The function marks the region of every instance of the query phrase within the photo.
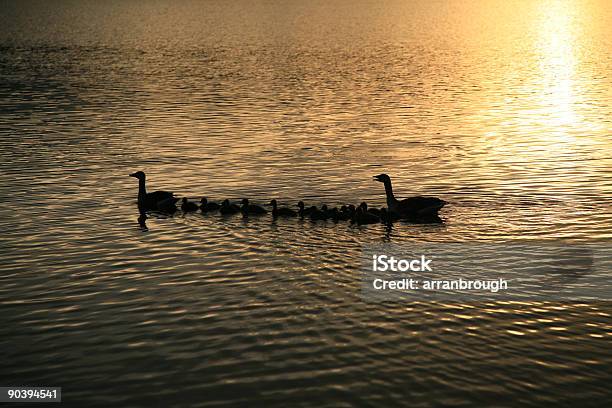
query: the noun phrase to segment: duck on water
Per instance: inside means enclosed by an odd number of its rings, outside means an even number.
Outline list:
[[[180,199],[175,197],[172,192],[164,191],[155,191],[148,194],[146,190],[146,177],[145,173],[141,171],[136,172],[129,175],[129,176],[137,178],[139,180],[138,201],[138,205],[140,213],[147,211],[159,211],[172,213],[176,211],[176,202]]]
[[[413,218],[417,219],[421,218],[434,217],[438,217],[438,211],[448,203],[436,197],[417,196],[408,198],[401,200],[396,199],[394,195],[391,179],[387,174],[381,174],[373,177],[375,180],[384,184],[386,196],[387,205],[390,216],[402,218]]]

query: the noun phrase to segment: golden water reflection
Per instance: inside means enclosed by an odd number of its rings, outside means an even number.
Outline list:
[[[270,397],[264,403],[315,395],[325,402],[359,392],[365,405],[403,405],[406,391],[417,390],[413,405],[491,405],[536,395],[538,403],[556,401],[571,386],[577,406],[609,395],[610,311],[606,304],[556,304],[539,300],[478,305],[450,303],[369,304],[359,300],[359,261],[363,246],[387,241],[413,247],[415,242],[443,242],[568,240],[606,245],[612,237],[611,91],[609,25],[612,1],[393,1],[207,2],[35,2],[4,2],[0,20],[0,92],[4,114],[0,118],[0,195],[4,196],[2,263],[6,272],[0,289],[6,308],[0,338],[8,340],[5,369],[16,383],[53,384],[59,372],[94,404],[101,402],[96,390],[113,386],[115,399],[139,394],[158,398],[145,378],[154,380],[166,401],[206,396],[212,404],[248,404],[227,398]],[[195,200],[204,195],[215,201],[247,197],[260,205],[274,198],[288,206],[303,198],[308,204],[334,206],[366,200],[371,206],[384,206],[384,191],[371,175],[391,173],[398,196],[436,195],[450,202],[443,210],[444,224],[351,225],[290,219],[223,217],[214,214],[151,215],[144,228],[138,229],[135,180],[126,175],[136,170],[147,171],[150,190],[168,190]],[[475,403],[473,389],[488,390]],[[113,405],[130,405],[124,398]]]

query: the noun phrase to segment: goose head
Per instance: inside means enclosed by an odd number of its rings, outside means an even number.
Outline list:
[[[272,199],[269,204],[271,206],[274,208],[278,207],[277,206],[277,201],[276,199]]]
[[[206,205],[207,203],[207,199],[206,197],[202,197],[200,201],[201,205]]]
[[[222,201],[222,206],[225,207],[229,207],[230,205],[230,203],[228,199],[226,199]]]
[[[139,171],[129,174],[130,177],[134,177],[140,180],[145,180],[146,177],[144,172],[140,171]]]
[[[368,209],[367,204],[366,202],[362,202],[359,206],[359,208],[361,208],[365,211],[369,210]]]
[[[303,201],[299,201],[297,205],[300,210],[304,210],[305,205]]]
[[[373,177],[376,181],[384,183],[386,182],[390,182],[391,181],[390,177],[386,174],[383,173]]]
[[[242,199],[241,204],[244,206],[248,206],[249,204],[249,200],[247,198],[243,198],[245,199]]]

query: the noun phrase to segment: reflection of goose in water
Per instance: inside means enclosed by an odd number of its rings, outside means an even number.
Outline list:
[[[221,214],[226,215],[231,215],[240,212],[240,208],[238,205],[234,204],[230,204],[229,200],[225,199],[222,203],[220,208],[219,210]]]
[[[379,215],[381,222],[388,224],[392,222],[393,221],[388,212],[386,208],[384,208],[384,207],[380,209],[380,213]]]
[[[146,178],[145,173],[141,171],[138,171],[129,175],[139,180],[138,201],[138,207],[141,212],[150,210],[154,210],[172,213],[176,211],[176,203],[178,200],[172,192],[162,191],[158,191],[147,193],[146,188]]]
[[[201,212],[205,213],[206,212],[210,212],[218,210],[221,206],[217,203],[213,202],[208,202],[207,198],[203,197],[200,202],[200,208]]]
[[[260,206],[252,204],[249,204],[249,200],[246,198],[244,198],[241,203],[242,204],[241,211],[245,216],[252,215],[262,215],[267,213],[267,210]]]
[[[269,205],[273,206],[272,207],[272,216],[275,217],[293,217],[297,216],[297,212],[289,208],[285,207],[278,208],[278,205],[276,199],[272,199]]]
[[[140,228],[144,231],[148,230],[146,223],[146,221],[148,218],[145,212],[141,213],[139,217],[138,216],[138,221]]]
[[[385,187],[386,198],[387,202],[388,210],[391,214],[403,218],[437,217],[438,212],[446,203],[445,201],[435,197],[427,197],[421,196],[411,197],[400,201],[395,198],[393,191],[390,177],[386,174],[381,174],[373,177],[375,180],[383,183]]]
[[[193,212],[198,210],[199,206],[195,203],[188,201],[187,198],[183,197],[182,200],[181,208],[183,212]]]

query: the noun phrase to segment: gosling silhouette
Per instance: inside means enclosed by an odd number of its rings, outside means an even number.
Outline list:
[[[249,204],[249,200],[246,198],[244,198],[241,203],[242,203],[241,211],[245,216],[252,215],[262,215],[267,213],[267,210],[260,206],[252,204]]]
[[[222,203],[219,212],[224,215],[231,215],[240,212],[240,208],[238,205],[234,204],[230,204],[229,200],[225,199]]]
[[[365,211],[363,212],[368,212],[377,216],[378,217],[380,217],[381,211],[380,209],[374,208],[369,208],[366,202],[362,202],[359,207],[363,209]]]
[[[356,211],[355,216],[353,222],[359,225],[363,225],[379,223],[381,222],[381,218],[374,214],[366,211],[363,206],[359,206]]]
[[[339,211],[338,218],[339,220],[343,221],[347,221],[353,218],[353,214],[350,209],[349,206],[343,205],[342,205]],[[353,208],[353,213],[354,211],[354,206]]]
[[[293,217],[297,216],[297,212],[289,208],[285,207],[278,208],[277,202],[275,198],[270,201],[270,205],[272,206],[272,216],[276,218],[277,217]]]
[[[319,210],[316,206],[311,206],[309,210],[309,214],[310,218],[312,221],[323,220],[327,220],[330,216],[329,211],[327,205],[323,204]]]
[[[304,218],[303,217],[310,214],[311,213],[313,208],[317,209],[316,208],[316,207],[305,208],[305,205],[303,201],[299,201],[297,205],[299,209],[298,213],[300,217]]]
[[[416,218],[437,216],[438,212],[447,202],[436,197],[415,196],[400,201],[395,198],[390,177],[386,174],[381,174],[373,177],[375,180],[384,183],[388,212],[393,216],[397,216],[401,218]]]
[[[339,209],[336,207],[335,207],[328,211],[329,216],[335,224],[336,223],[340,221],[341,215]]]
[[[198,210],[199,206],[195,203],[188,201],[187,198],[183,197],[182,200],[181,208],[183,212],[193,212]]]
[[[217,203],[213,202],[208,202],[207,198],[203,197],[200,202],[200,209],[202,213],[211,212],[218,210],[221,206]]]
[[[153,211],[160,211],[172,213],[176,211],[176,203],[179,199],[175,197],[172,192],[164,191],[158,191],[147,193],[146,188],[146,177],[145,173],[141,171],[136,172],[129,175],[129,176],[137,178],[139,180],[138,201],[138,205],[140,212],[152,210]]]

